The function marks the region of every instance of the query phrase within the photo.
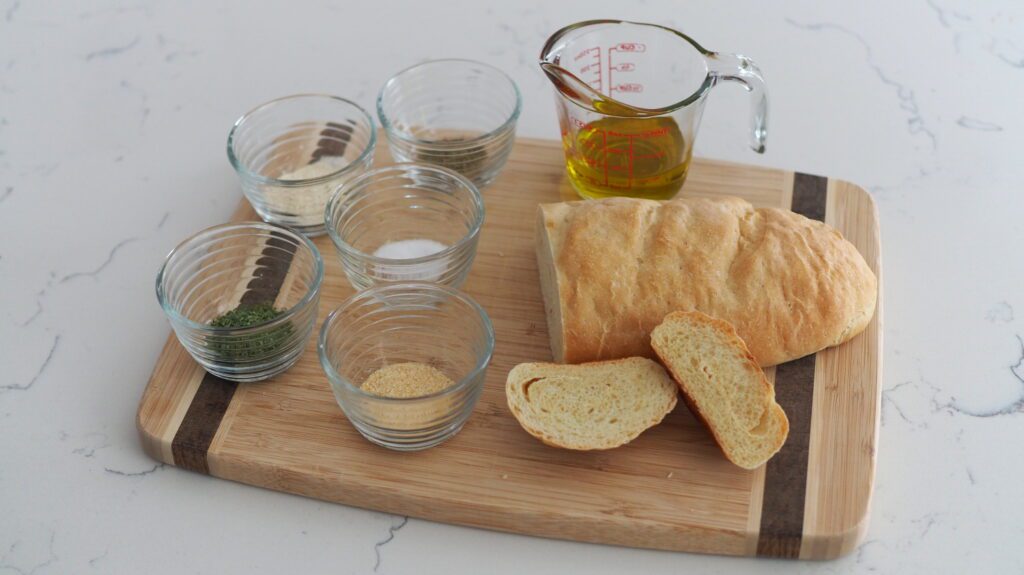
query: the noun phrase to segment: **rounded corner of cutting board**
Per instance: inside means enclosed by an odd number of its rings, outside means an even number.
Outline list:
[[[174,466],[173,456],[168,461],[168,456],[171,452],[171,448],[162,435],[158,422],[149,417],[151,402],[144,397],[140,404],[136,414],[135,423],[144,453],[154,460]]]
[[[141,405],[136,417],[136,426],[144,452],[154,460],[173,465],[174,461],[167,461],[164,454],[170,450],[170,446],[166,445],[155,428],[144,418],[141,407]]]
[[[179,422],[178,417],[190,403],[199,379],[205,371],[188,356],[172,331],[168,336],[160,356],[139,403],[135,418],[135,424],[143,450],[149,456],[155,460],[170,465],[175,465],[172,447],[173,436]]]
[[[825,533],[805,534],[803,541],[800,559],[811,560],[831,560],[840,558],[850,554],[864,543],[869,522],[869,513],[866,505],[856,521],[849,525],[842,526]]]
[[[877,209],[877,207],[872,194],[864,187],[856,183],[839,178],[830,178],[831,181],[845,189],[845,193],[856,194],[857,196]]]
[[[852,203],[860,204],[868,207],[875,230],[879,228],[880,217],[879,216],[878,207],[873,195],[864,187],[851,181],[835,178],[828,178],[833,190],[844,195],[848,196],[847,200],[855,200]]]

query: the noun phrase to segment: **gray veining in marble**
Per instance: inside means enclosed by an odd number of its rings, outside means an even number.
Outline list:
[[[0,0],[0,367],[0,574],[129,573],[543,573],[908,573],[1024,573],[1024,503],[1019,486],[1024,460],[1014,453],[1024,432],[1024,268],[1017,254],[1024,243],[1024,113],[1024,5],[1014,1],[920,0],[845,3],[767,2],[682,3],[660,0],[603,6],[578,0],[452,3],[303,1],[274,3]],[[837,176],[856,182],[874,193],[882,224],[885,298],[882,421],[871,523],[865,543],[848,557],[826,563],[798,563],[676,554],[547,540],[437,524],[256,489],[163,466],[142,455],[134,425],[135,407],[169,330],[153,295],[153,279],[165,254],[187,235],[228,218],[241,195],[224,151],[227,131],[239,114],[266,100],[290,93],[320,91],[353,98],[370,111],[387,75],[426,58],[478,58],[506,70],[521,88],[524,103],[518,131],[522,136],[558,138],[551,88],[534,62],[545,38],[556,28],[581,19],[619,16],[680,27],[711,49],[754,57],[767,77],[771,101],[771,131],[765,156],[746,149],[747,95],[734,86],[718,86],[710,96],[696,148],[697,155]]]
[[[403,516],[389,528],[386,537],[374,544],[375,560],[373,571],[378,572],[381,566],[382,558],[381,552],[383,547],[393,541],[398,531],[405,527],[409,520],[409,517]]]
[[[894,89],[897,97],[900,101],[900,107],[908,114],[907,123],[908,131],[912,134],[921,134],[928,138],[933,149],[937,146],[936,134],[927,127],[919,109],[915,93],[913,89],[895,80],[886,73],[874,54],[870,44],[858,33],[844,26],[834,23],[802,23],[786,18],[788,23],[800,29],[816,32],[827,31],[833,31],[841,33],[857,41],[863,49],[866,63],[882,83]]]
[[[84,58],[87,62],[96,59],[103,59],[122,54],[138,46],[141,40],[141,37],[135,37],[134,39],[122,45],[112,46],[92,51],[86,54]]]

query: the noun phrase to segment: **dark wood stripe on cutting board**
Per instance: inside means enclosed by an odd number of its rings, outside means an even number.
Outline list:
[[[791,210],[808,218],[824,222],[827,196],[827,177],[811,175],[798,172],[794,174],[794,183]]]
[[[788,438],[782,449],[767,463],[757,552],[758,556],[789,558],[799,558],[802,539],[808,468],[808,462],[816,354],[811,355],[776,366],[775,383],[776,399],[788,416],[790,427]],[[812,219],[824,221],[827,196],[827,177],[795,173],[791,210]]]
[[[180,467],[205,474],[209,473],[207,453],[233,397],[238,384],[206,373],[172,441],[174,464]],[[240,304],[252,304],[275,300],[287,275],[296,246],[279,236],[270,239],[264,248],[262,257],[257,260],[257,267],[240,300]]]
[[[200,385],[172,442],[172,452],[175,465],[187,469],[205,474],[209,473],[206,455],[223,417],[227,410],[236,389],[237,384],[206,373]]]

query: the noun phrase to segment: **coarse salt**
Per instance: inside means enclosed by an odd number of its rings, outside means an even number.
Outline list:
[[[433,261],[413,263],[401,263],[401,260],[409,260],[433,255],[445,250],[448,246],[440,242],[428,239],[409,239],[385,243],[374,251],[373,256],[381,259],[395,260],[395,263],[378,264],[376,274],[384,279],[404,281],[406,280],[437,281],[443,276],[448,267],[448,258],[443,258]]]

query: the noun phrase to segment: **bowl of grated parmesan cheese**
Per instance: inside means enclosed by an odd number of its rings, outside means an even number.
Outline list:
[[[227,144],[228,157],[240,179],[243,194],[264,221],[289,227],[310,236],[324,234],[324,210],[334,191],[349,180],[367,171],[371,165],[376,141],[375,125],[371,116],[354,102],[338,97],[319,94],[300,94],[280,98],[258,106],[238,119],[230,131]]]

